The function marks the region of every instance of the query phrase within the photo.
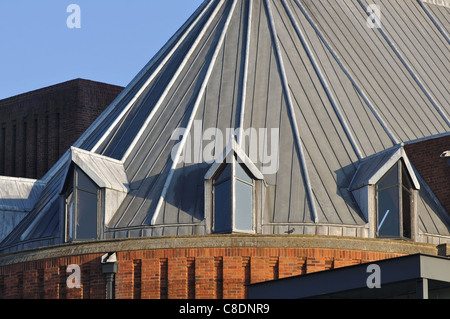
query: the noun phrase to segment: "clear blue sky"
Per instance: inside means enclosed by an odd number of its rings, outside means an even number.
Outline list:
[[[204,0],[36,0],[1,0],[0,5],[0,99],[70,80],[80,78],[112,84],[126,86],[142,68],[190,16]],[[77,4],[81,10],[81,29],[69,29],[66,22],[71,13],[66,12],[69,4]]]

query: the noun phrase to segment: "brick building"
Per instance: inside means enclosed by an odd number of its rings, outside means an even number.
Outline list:
[[[118,95],[123,89],[122,87],[81,79],[77,79],[9,98],[0,101],[0,175],[36,179],[42,178],[57,161]]]
[[[450,149],[449,92],[442,90],[450,81],[441,64],[448,55],[447,37],[441,26],[449,8],[438,4],[408,0],[383,2],[383,28],[372,28],[368,22],[368,11],[363,1],[261,0],[206,0],[174,36],[49,171],[42,180],[28,182],[26,195],[18,191],[13,199],[0,195],[0,214],[26,215],[0,244],[0,298],[170,298],[247,298],[250,284],[416,254],[450,257],[449,174],[448,160],[440,156]],[[73,265],[80,268],[79,288],[69,288],[67,283]],[[1,185],[12,184],[25,189],[25,180],[3,180]],[[434,50],[410,51],[427,42]],[[445,298],[449,296],[449,282],[440,287]],[[231,138],[224,132],[235,131]]]

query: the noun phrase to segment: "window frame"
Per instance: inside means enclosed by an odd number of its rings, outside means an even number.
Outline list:
[[[412,179],[404,162],[401,158],[385,173],[375,185],[375,234],[376,238],[385,239],[395,239],[414,240],[415,228],[414,218],[415,214],[415,193]],[[397,199],[398,211],[396,212],[398,215],[398,235],[380,235],[380,224],[382,221],[380,211],[380,193],[391,189],[395,189],[397,193]],[[395,183],[382,188],[378,186],[396,169],[397,171],[397,180]],[[404,212],[404,191],[408,193],[409,197],[409,213]],[[406,229],[405,220],[406,214],[408,215],[409,222],[408,229]],[[409,185],[405,185],[404,180],[405,176]],[[409,236],[405,236],[405,230],[409,233]]]
[[[211,230],[213,234],[233,234],[237,233],[246,234],[255,234],[257,230],[257,213],[257,202],[256,198],[258,185],[257,180],[250,171],[250,170],[246,168],[244,164],[240,163],[235,154],[230,161],[224,161],[212,178],[210,183],[211,201]],[[252,194],[251,203],[252,209],[251,213],[252,229],[238,229],[236,226],[236,183],[239,182],[252,187]],[[230,201],[230,230],[216,231],[216,187],[225,183],[230,183],[230,192],[231,196],[228,200]],[[252,184],[236,176],[236,165],[240,165],[243,170],[252,181]],[[231,165],[231,174],[229,178],[220,180],[221,177],[228,165]],[[219,179],[220,181],[216,184]]]
[[[100,239],[102,222],[101,217],[103,190],[81,169],[76,164],[71,168],[71,172],[68,179],[68,183],[64,195],[64,240],[66,243],[91,241]],[[80,191],[96,196],[96,234],[91,238],[79,238],[77,232],[77,220],[79,215],[78,208],[78,200]],[[79,186],[79,177],[82,173],[96,188],[95,192],[89,189]],[[68,206],[68,200],[71,195],[72,197],[73,211],[69,213]]]

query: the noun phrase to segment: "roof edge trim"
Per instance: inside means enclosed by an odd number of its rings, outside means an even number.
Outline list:
[[[396,151],[392,153],[388,159],[376,165],[380,165],[373,174],[361,180],[361,178],[358,178],[362,166],[366,164],[371,161],[376,161],[379,156],[386,156],[386,151],[381,152],[374,156],[367,158],[361,162],[355,174],[349,187],[349,191],[354,191],[361,188],[369,185],[373,185],[377,184],[386,173],[401,159],[403,160],[409,175],[410,175],[413,185],[416,190],[421,190],[421,184],[420,184],[415,171],[404,149],[402,144]]]
[[[71,150],[71,162],[75,163],[85,173],[101,188],[107,188],[119,191],[127,194],[129,190],[128,183],[128,179],[122,161],[121,161],[107,157],[91,152],[72,147]],[[103,174],[99,171],[100,167],[108,171]],[[110,163],[109,168],[104,165],[108,162]],[[87,160],[95,161],[88,164]],[[84,158],[88,156],[88,159]]]
[[[222,153],[222,154],[211,166],[207,173],[205,174],[204,179],[207,180],[211,180],[219,168],[223,165],[225,160],[229,164],[232,155],[236,154],[238,158],[238,162],[245,165],[257,180],[264,180],[264,176],[240,147],[238,143],[233,139],[232,139]]]

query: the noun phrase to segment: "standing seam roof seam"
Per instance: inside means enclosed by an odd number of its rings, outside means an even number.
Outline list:
[[[449,44],[450,44],[450,39],[448,35],[446,34],[445,30],[441,27],[439,23],[432,13],[426,6],[423,2],[422,0],[417,0],[417,1],[422,9],[424,10],[426,14],[430,19],[436,27],[438,30],[444,37]]]
[[[396,145],[400,143],[397,137],[393,133],[365,93],[358,84],[347,68],[345,66],[338,55],[333,49],[320,30],[301,3],[297,0],[294,0],[301,11],[316,32],[318,36],[329,51],[348,78],[361,97],[369,108],[385,131],[389,138],[390,138],[394,145]]]
[[[300,165],[304,179],[304,182],[308,197],[311,211],[315,223],[319,223],[319,219],[317,214],[317,210],[313,193],[307,165],[304,154],[304,147],[300,135],[297,121],[295,115],[293,104],[283,60],[276,28],[274,23],[272,9],[269,0],[264,0],[267,8],[269,21],[269,26],[274,43],[274,47],[280,71],[280,75],[285,94],[286,101],[291,115],[291,122],[293,127],[294,135],[300,159]]]
[[[220,51],[223,46],[226,34],[235,10],[237,4],[237,0],[234,1],[226,22],[223,28],[222,33],[213,56],[209,65],[207,73],[204,79],[195,104],[192,111],[186,130],[190,131],[194,121],[197,111],[202,99],[218,57]],[[172,178],[180,157],[188,136],[186,133],[179,145],[175,158],[173,159],[173,163],[167,178],[160,197],[151,220],[151,225],[155,225],[161,209],[164,200],[169,187],[171,183]],[[216,13],[212,18],[218,14]]]
[[[447,116],[431,94],[421,81],[418,76],[410,66],[398,49],[396,47],[382,28],[378,28],[380,33],[391,48],[397,56],[413,78],[422,90],[423,92],[444,120],[450,128],[450,121]],[[364,5],[361,0],[357,0],[363,10],[369,16],[371,15],[366,11]]]
[[[347,122],[343,116],[341,110],[337,104],[334,96],[331,91],[327,81],[324,76],[322,71],[319,66],[315,57],[303,33],[293,15],[291,10],[285,0],[282,0],[282,3],[295,29],[298,36],[301,41],[308,56],[326,93],[343,128],[359,160],[361,160],[363,156],[347,123]]]
[[[249,0],[248,16],[247,27],[247,41],[246,45],[244,69],[243,82],[241,101],[241,110],[239,128],[239,135],[237,143],[241,146],[242,142],[244,126],[245,111],[246,101],[247,85],[249,62],[249,57],[251,38],[252,16],[253,4],[253,0]]]

